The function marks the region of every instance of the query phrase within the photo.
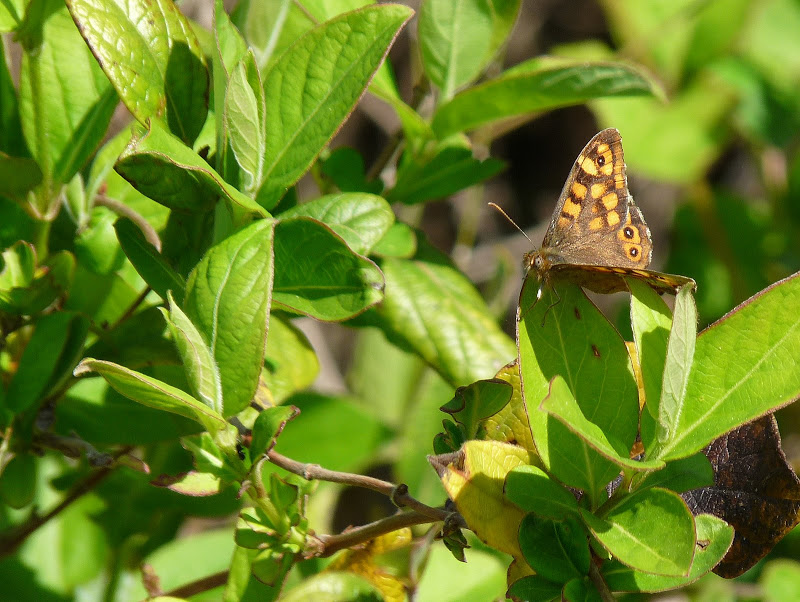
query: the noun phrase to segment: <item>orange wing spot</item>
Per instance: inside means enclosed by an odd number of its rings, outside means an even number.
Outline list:
[[[609,211],[613,209],[617,206],[618,202],[618,197],[616,193],[612,192],[603,196],[602,199],[603,206]]]
[[[626,225],[617,232],[617,236],[618,240],[628,243],[639,244],[641,243],[641,238],[639,230],[637,227],[630,225],[630,218]]]
[[[573,199],[572,197],[567,197],[566,201],[562,209],[562,214],[566,214],[570,216],[576,220],[581,210],[581,204]]]
[[[602,183],[596,183],[591,185],[591,194],[593,198],[597,199],[603,196],[606,189],[606,185]]]
[[[570,226],[573,222],[573,220],[567,218],[562,215],[563,216],[560,216],[557,223],[558,227],[562,228],[566,228]]]
[[[621,172],[616,174],[614,178],[615,180],[615,187],[618,189],[622,189],[625,185],[624,178]]]
[[[603,175],[610,176],[614,173],[615,168],[615,164],[613,160],[613,156],[610,149],[602,154],[605,160],[604,164],[600,171]]]
[[[593,160],[589,158],[584,158],[581,156],[578,161],[581,167],[584,171],[590,175],[595,176],[598,174],[597,166]]]
[[[603,217],[599,217],[592,219],[589,223],[589,229],[593,231],[601,228],[605,225],[605,221]]]
[[[609,226],[612,227],[616,226],[621,221],[619,215],[616,211],[611,211],[607,214],[606,218]]]
[[[571,192],[575,198],[582,200],[585,198],[587,190],[586,186],[578,182],[574,182],[571,188]]]
[[[597,150],[599,154],[605,154],[609,149],[609,145],[605,143],[602,143],[598,145]]]
[[[625,243],[627,244],[623,244],[624,251],[627,258],[632,261],[637,262],[641,261],[643,256],[642,251],[641,245],[629,243]]]

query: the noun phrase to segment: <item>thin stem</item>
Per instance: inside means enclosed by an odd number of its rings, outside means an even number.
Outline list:
[[[95,200],[95,205],[104,206],[117,214],[128,218],[135,223],[142,233],[147,241],[151,244],[160,252],[162,247],[160,239],[157,233],[150,223],[145,218],[128,206],[118,201],[102,195],[98,195]]]
[[[365,178],[368,182],[378,178],[386,166],[392,159],[395,155],[403,141],[402,133],[398,131],[391,136],[378,157],[370,167]]]
[[[595,586],[604,602],[615,602],[616,599],[602,576],[598,567],[593,560],[590,560],[589,577],[593,584]]]
[[[388,496],[394,491],[395,485],[390,482],[375,478],[352,473],[347,473],[326,469],[317,464],[302,463],[282,455],[272,449],[266,455],[270,462],[307,480],[321,480],[346,484],[373,490]]]
[[[36,251],[36,259],[38,264],[40,264],[46,260],[49,254],[49,237],[52,224],[52,220],[42,219],[34,219],[33,245]]]
[[[151,289],[148,285],[134,301],[120,318],[112,325],[107,330],[113,330],[123,323],[133,315],[141,304],[145,301],[151,290]]]
[[[112,465],[98,470],[87,477],[84,481],[80,483],[54,508],[44,516],[32,515],[27,522],[12,529],[0,536],[0,558],[10,555],[36,530],[57,516],[85,494],[92,490],[111,474],[116,467]],[[122,453],[126,453],[131,448],[126,448]]]
[[[403,484],[397,485],[393,483],[376,478],[353,473],[347,473],[326,469],[316,464],[307,464],[295,461],[272,450],[266,454],[268,459],[274,464],[307,480],[321,480],[339,483],[372,490],[390,497],[396,506],[409,508],[421,515],[433,520],[443,520],[447,517],[452,515],[452,512],[437,508],[433,508],[422,503],[409,494],[407,486]],[[466,526],[462,519],[459,524]]]
[[[316,538],[321,547],[315,550],[313,556],[326,557],[340,551],[364,543],[381,535],[411,526],[433,522],[431,517],[414,512],[402,512],[359,527],[354,528],[337,535],[320,535]],[[442,510],[443,514],[448,515],[452,513]]]
[[[193,595],[205,592],[225,584],[228,579],[229,571],[225,570],[218,573],[207,576],[164,593],[163,596],[179,599],[186,599]]]

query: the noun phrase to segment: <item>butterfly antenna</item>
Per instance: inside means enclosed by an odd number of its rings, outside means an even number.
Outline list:
[[[502,208],[493,202],[489,202],[488,205],[495,209],[505,217],[516,229],[520,231],[531,244],[534,248],[535,245],[525,232],[514,222]]]

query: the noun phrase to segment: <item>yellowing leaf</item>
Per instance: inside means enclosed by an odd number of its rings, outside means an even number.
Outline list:
[[[439,475],[446,490],[470,528],[485,543],[516,558],[523,558],[518,543],[518,530],[525,513],[503,496],[503,486],[507,473],[518,466],[531,464],[529,451],[515,445],[494,441],[468,441],[459,452],[431,457],[431,462]]]
[[[535,447],[533,441],[526,408],[521,394],[518,362],[514,361],[500,369],[495,377],[509,383],[514,390],[510,401],[502,410],[487,419],[483,423],[489,439],[518,445],[535,454]]]
[[[382,554],[396,550],[409,545],[412,539],[412,532],[408,527],[381,536],[371,541],[361,548],[348,550],[339,556],[328,566],[327,571],[347,571],[357,574],[372,583],[381,593],[386,602],[404,602],[406,598],[406,590],[405,583],[397,576],[382,568],[376,557]]]

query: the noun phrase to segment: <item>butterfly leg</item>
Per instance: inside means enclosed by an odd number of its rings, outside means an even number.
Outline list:
[[[542,319],[541,326],[544,327],[547,315],[552,308],[559,304],[562,300],[555,286],[554,285],[551,289],[557,298],[557,299],[550,304],[546,309],[544,315]]]

